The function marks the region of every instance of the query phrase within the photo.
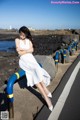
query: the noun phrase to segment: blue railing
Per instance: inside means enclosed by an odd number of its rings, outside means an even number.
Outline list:
[[[19,70],[19,71],[13,74],[8,80],[7,89],[6,88],[7,92],[7,97],[9,102],[13,102],[14,100],[13,90],[13,86],[17,79],[18,79],[25,75],[25,71],[21,70]]]
[[[78,42],[73,41],[68,47],[67,49],[59,49],[61,50],[56,51],[54,59],[55,61],[55,65],[58,65],[59,59],[59,55],[63,54],[61,55],[63,55],[63,59],[65,62],[67,52],[65,51],[68,50],[68,51],[71,56],[75,49],[76,51],[77,49]],[[63,61],[63,63],[64,63],[64,62]]]

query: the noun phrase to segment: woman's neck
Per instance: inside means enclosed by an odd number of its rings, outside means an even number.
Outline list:
[[[26,38],[24,39],[19,38],[24,41],[26,40]]]

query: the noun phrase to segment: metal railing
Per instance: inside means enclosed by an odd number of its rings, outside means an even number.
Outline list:
[[[7,92],[7,96],[9,109],[9,118],[14,118],[14,104],[13,106],[14,99],[13,88],[14,84],[17,80],[25,75],[25,71],[21,70],[19,70],[19,71],[11,75],[9,79],[8,80],[6,92]]]
[[[57,51],[56,52],[54,58],[56,67],[58,68],[59,59],[60,55],[62,55],[61,58],[62,60],[63,58],[63,63],[67,62],[66,61],[67,54],[66,50],[68,50],[69,54],[69,55],[73,55],[76,50],[77,52],[77,48],[78,42],[73,41],[68,47],[67,49],[61,49]]]

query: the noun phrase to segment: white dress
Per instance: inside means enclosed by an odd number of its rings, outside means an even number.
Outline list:
[[[47,87],[50,83],[50,80],[51,78],[49,74],[39,65],[32,53],[27,53],[25,54],[20,56],[19,63],[20,68],[21,68],[25,71],[27,80],[27,86],[35,86],[33,85],[37,84],[43,80],[43,81]],[[29,39],[26,39],[26,44],[24,44],[23,40],[20,39],[20,48],[22,48],[24,50],[28,50],[29,48]]]

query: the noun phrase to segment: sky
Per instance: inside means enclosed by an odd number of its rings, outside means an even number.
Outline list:
[[[9,29],[11,25],[13,29],[14,28],[19,28],[24,25],[28,27],[31,27],[35,29],[80,29],[80,4],[51,4],[51,1],[53,2],[55,1],[59,2],[60,1],[64,1],[62,0],[0,0],[0,28],[5,28]],[[80,2],[79,0],[74,0],[76,3],[76,1]],[[71,0],[63,0],[65,1],[69,1]]]

